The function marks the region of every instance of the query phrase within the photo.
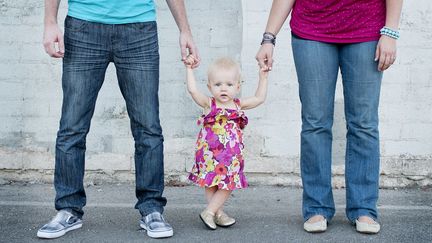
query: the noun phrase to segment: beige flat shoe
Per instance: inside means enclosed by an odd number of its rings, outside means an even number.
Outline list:
[[[375,221],[372,223],[365,222],[361,222],[357,220],[355,221],[356,227],[356,231],[360,233],[373,234],[375,234],[379,232],[380,230],[380,224]]]
[[[229,227],[235,224],[236,222],[236,220],[234,218],[230,217],[224,212],[217,214],[216,213],[215,220],[216,225],[223,227]]]
[[[201,215],[199,215],[204,224],[210,229],[213,230],[215,230],[217,227],[215,223],[215,217],[214,213],[211,212],[207,210],[204,210],[204,211],[199,214]]]
[[[317,233],[326,231],[327,227],[327,221],[325,218],[317,222],[311,223],[309,221],[310,219],[304,223],[304,230],[310,233]]]

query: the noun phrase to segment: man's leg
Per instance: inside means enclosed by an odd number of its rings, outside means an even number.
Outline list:
[[[144,22],[117,26],[116,32],[118,39],[115,40],[114,53],[114,62],[116,67],[119,84],[122,93],[126,101],[127,108],[131,123],[132,132],[135,142],[136,194],[138,201],[135,207],[144,216],[156,211],[163,214],[163,208],[166,204],[166,199],[162,196],[164,188],[163,140],[162,131],[159,119],[159,102],[158,98],[159,80],[159,62],[158,39],[156,22]]]
[[[146,229],[148,236],[155,238],[171,237],[173,233],[172,227],[166,222],[162,215],[166,200],[163,196],[164,184],[163,143],[162,129],[160,125],[158,92],[159,80],[159,61],[157,27],[155,22],[146,22],[115,26],[116,35],[114,49],[114,62],[116,66],[118,80],[121,91],[126,101],[127,108],[131,123],[131,128],[135,143],[136,194],[138,201],[135,207],[143,216],[139,226]]]
[[[104,37],[104,28],[98,28],[95,24],[85,21],[67,17],[65,21],[65,55],[63,61],[63,74],[62,78],[63,98],[62,114],[56,144],[56,156],[54,180],[54,185],[56,190],[55,207],[59,212],[51,221],[38,230],[37,236],[41,238],[57,238],[69,231],[77,229],[82,226],[81,218],[83,214],[83,208],[86,202],[86,198],[83,185],[85,146],[85,141],[90,125],[90,121],[93,114],[98,92],[103,82],[106,68],[109,62],[109,53],[105,50],[109,50],[105,43],[100,42]]]
[[[86,202],[86,198],[83,183],[84,167],[85,163],[86,137],[90,127],[90,122],[94,111],[97,95],[103,82],[106,69],[109,62],[109,56],[107,43],[100,42],[106,34],[103,28],[97,28],[96,24],[73,18],[67,17],[65,24],[65,55],[63,61],[63,74],[62,78],[63,98],[62,114],[56,144],[56,159],[54,181],[56,191],[55,206],[57,210],[67,209],[71,210],[81,218],[83,213],[82,209]]]
[[[300,156],[301,174],[303,186],[303,217],[306,220],[316,215],[323,215],[327,220],[331,220],[335,212],[331,183],[331,168],[332,134],[335,89],[338,71],[338,49],[337,45],[329,44],[292,37],[292,45],[299,86],[299,93],[302,106],[301,152]]]
[[[376,219],[378,216],[376,204],[378,199],[379,177],[379,143],[378,120],[378,110],[382,72],[377,71],[377,63],[374,59],[377,41],[346,45],[341,48],[340,56],[341,68],[344,89],[345,113],[347,124],[347,141],[345,170],[346,188],[346,198],[347,202],[346,213],[350,221],[353,222],[360,216],[366,216]]]

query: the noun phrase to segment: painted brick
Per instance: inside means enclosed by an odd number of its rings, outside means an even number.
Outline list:
[[[0,106],[4,108],[0,112],[0,168],[20,171],[26,177],[22,170],[52,171],[55,139],[59,122],[62,96],[61,85],[61,59],[52,59],[45,54],[41,43],[43,27],[43,1],[16,0],[12,1],[0,1],[0,32],[9,34],[0,34]],[[398,60],[384,75],[381,93],[380,119],[382,168],[386,178],[382,181],[383,185],[392,185],[398,181],[390,178],[394,175],[405,176],[428,175],[432,174],[430,167],[432,146],[432,112],[432,65],[431,21],[432,3],[428,0],[419,0],[414,4],[405,4],[400,28],[402,36],[398,42]],[[298,84],[290,45],[291,39],[288,20],[279,33],[274,55],[274,67],[269,76],[268,98],[263,105],[247,112],[250,122],[245,132],[246,154],[247,159],[246,172],[267,173],[283,182],[283,178],[277,178],[278,173],[291,173],[286,183],[299,186],[299,152],[301,121],[301,107],[298,95]],[[256,89],[258,74],[255,58],[272,1],[249,0],[233,1],[187,0],[186,5],[193,35],[200,52],[202,63],[195,71],[199,88],[208,94],[206,86],[206,73],[209,63],[219,56],[231,56],[241,64],[244,81],[241,96],[252,96]],[[199,129],[195,121],[202,111],[192,100],[186,90],[185,79],[185,69],[180,60],[180,52],[178,46],[178,29],[164,0],[157,0],[160,55],[160,117],[165,139],[165,162],[167,175],[175,175],[191,169],[195,140]],[[132,175],[134,143],[124,102],[118,87],[115,68],[111,63],[106,73],[105,83],[100,91],[88,139],[88,169],[96,171],[94,176],[98,176],[99,171],[105,172],[109,177],[128,181]],[[342,85],[339,76],[335,98],[335,111],[333,131],[333,173],[341,176],[343,172],[346,127],[344,118]],[[60,1],[59,24],[62,28],[67,9],[67,1]],[[343,185],[343,180],[337,177],[334,184]],[[409,179],[402,177],[404,185],[409,185]],[[256,182],[263,183],[259,176]]]

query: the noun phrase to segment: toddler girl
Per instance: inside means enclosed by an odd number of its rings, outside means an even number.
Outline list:
[[[214,230],[217,226],[228,227],[232,225],[237,221],[223,212],[223,205],[233,190],[247,187],[247,182],[243,170],[244,166],[243,153],[243,130],[249,121],[242,110],[254,108],[263,103],[266,97],[268,73],[262,68],[259,72],[259,84],[254,96],[240,99],[236,97],[240,90],[240,69],[238,64],[229,58],[221,58],[215,61],[209,68],[207,85],[212,97],[206,96],[197,89],[196,82],[192,68],[195,58],[190,54],[184,62],[187,69],[187,88],[193,99],[204,111],[197,124],[202,125],[196,144],[195,157],[195,163],[189,176],[190,180],[201,187],[205,187],[205,194],[208,204],[206,209],[199,216],[207,227]]]

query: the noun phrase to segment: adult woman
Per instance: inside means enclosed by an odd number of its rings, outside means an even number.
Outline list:
[[[347,131],[347,142],[345,168],[347,216],[350,221],[356,224],[357,231],[365,233],[378,233],[381,226],[376,222],[378,215],[376,205],[378,197],[379,159],[378,107],[382,72],[391,66],[396,58],[396,40],[399,36],[398,27],[403,0],[274,0],[261,46],[256,58],[260,66],[271,70],[273,61],[272,56],[276,36],[292,9],[292,15],[290,24],[292,32],[292,47],[299,85],[299,91],[302,108],[301,152],[300,159],[303,188],[303,205],[304,229],[309,232],[321,232],[327,230],[327,223],[334,215],[335,209],[331,187],[331,154],[333,113],[335,88],[339,67],[342,73]]]

